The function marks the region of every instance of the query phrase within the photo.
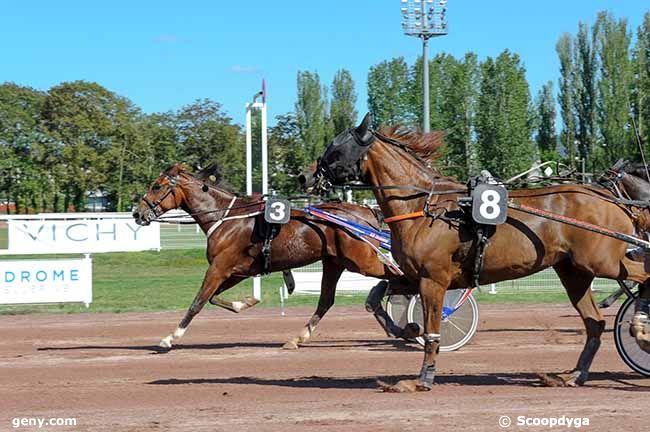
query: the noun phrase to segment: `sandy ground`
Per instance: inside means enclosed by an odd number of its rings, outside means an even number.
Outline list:
[[[206,310],[196,319],[182,340],[168,354],[156,354],[153,347],[174,328],[183,312],[135,314],[91,314],[0,317],[0,430],[81,431],[201,431],[396,430],[503,430],[498,423],[500,416],[508,415],[513,423],[508,430],[567,430],[563,427],[517,427],[517,416],[587,418],[590,424],[579,429],[593,431],[641,431],[650,428],[650,381],[630,371],[618,357],[609,328],[592,368],[591,380],[582,388],[540,388],[537,372],[561,372],[574,366],[583,343],[582,324],[571,306],[560,305],[483,305],[479,330],[473,341],[459,351],[440,355],[438,385],[429,393],[393,394],[377,392],[375,380],[396,381],[418,372],[423,352],[416,346],[387,339],[361,305],[334,308],[322,323],[313,342],[297,351],[281,351],[282,343],[301,328],[313,310],[295,307],[282,317],[277,309],[256,309],[237,315],[221,310]],[[77,426],[13,427],[13,418],[76,418]],[[615,311],[607,310],[610,325]]]

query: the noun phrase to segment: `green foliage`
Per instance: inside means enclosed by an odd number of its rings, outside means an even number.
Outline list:
[[[597,53],[594,44],[590,37],[589,27],[585,23],[580,23],[578,33],[574,43],[574,63],[575,67],[574,76],[574,107],[576,123],[576,131],[577,149],[580,157],[586,159],[596,151],[595,146],[596,97]]]
[[[591,30],[587,24],[580,23],[576,37],[566,34],[561,37],[557,45],[561,68],[559,100],[563,122],[563,129],[560,135],[563,148],[570,163],[575,166],[575,159],[584,158],[590,170],[596,172],[607,167],[620,158],[641,159],[633,134],[632,119],[636,120],[643,139],[647,146],[647,132],[650,121],[650,104],[647,99],[650,94],[650,67],[647,60],[650,53],[650,13],[645,14],[644,21],[638,29],[635,47],[630,48],[632,38],[626,19],[616,19],[610,12],[600,12]],[[578,144],[576,152],[572,143]]]
[[[530,96],[524,68],[521,64],[519,56],[506,50],[499,55],[496,60],[489,57],[481,65],[482,72],[481,93],[479,97],[476,119],[476,128],[477,140],[480,144],[478,149],[479,167],[488,169],[495,175],[505,179],[529,168],[537,155],[531,137],[531,121],[529,114]]]
[[[51,165],[49,142],[40,125],[40,115],[45,98],[45,94],[29,87],[22,87],[12,83],[0,84],[0,198],[14,201],[18,210],[30,208],[42,208],[47,201],[52,201],[54,194],[50,184],[53,180],[51,174],[47,170]]]
[[[178,142],[184,162],[193,167],[203,167],[213,163],[217,163],[228,181],[236,191],[245,191],[245,146],[242,132],[240,126],[232,124],[232,119],[225,115],[222,110],[221,104],[208,99],[202,99],[181,108],[175,117],[176,131]],[[260,142],[259,138],[254,142]]]
[[[557,137],[555,124],[556,118],[556,103],[553,94],[553,84],[550,80],[540,90],[535,103],[537,122],[535,140],[539,149],[542,161],[555,161],[559,160],[559,155],[557,151]]]
[[[301,156],[305,162],[315,160],[322,152],[326,144],[327,132],[326,99],[324,96],[325,90],[321,87],[320,78],[317,72],[299,71],[297,77],[297,100],[295,104],[295,111],[296,119],[303,147]]]
[[[604,12],[600,12],[593,30],[596,50],[599,58],[600,68],[600,79],[598,83],[597,110],[600,126],[600,135],[602,139],[601,150],[601,155],[596,155],[596,163],[599,168],[605,168],[610,165],[623,155],[635,154],[629,130],[630,116],[630,90],[632,82],[632,78],[629,47],[631,38],[626,19],[615,20],[611,14]]]
[[[223,112],[220,104],[209,100],[199,100],[175,112],[145,115],[127,99],[112,92],[95,83],[77,81],[61,83],[45,93],[10,83],[0,85],[0,198],[16,202],[17,212],[84,210],[88,194],[99,190],[108,196],[110,210],[129,211],[135,197],[141,196],[146,187],[159,172],[180,159],[194,166],[204,166],[213,162],[220,163],[225,176],[237,191],[243,190],[245,175],[243,138],[240,126],[234,124]]]
[[[269,152],[272,165],[270,177],[270,184],[271,188],[286,196],[292,195],[299,192],[297,177],[305,167],[308,162],[305,157],[298,125],[295,114],[290,113],[276,117],[276,124],[271,130],[269,136]]]
[[[44,102],[41,117],[48,134],[60,147],[57,152],[58,162],[66,168],[59,173],[56,180],[61,182],[60,188],[65,195],[63,210],[71,208],[80,211],[84,209],[87,192],[104,188],[108,181],[109,173],[114,173],[115,149],[120,149],[117,160],[123,165],[125,151],[133,140],[133,132],[130,126],[141,113],[128,99],[119,96],[97,84],[83,81],[61,83],[49,90]],[[108,192],[121,199],[119,184]]]
[[[416,119],[410,109],[412,103],[410,93],[412,83],[409,76],[409,68],[403,57],[398,57],[378,64],[371,67],[368,76],[368,108],[373,114],[373,120],[375,127],[382,124],[391,125],[412,123]]]
[[[633,56],[632,63],[634,80],[631,98],[633,110],[640,137],[645,147],[646,154],[650,154],[650,12],[646,12],[643,22],[639,27],[637,31],[637,39],[633,51]]]
[[[573,39],[570,34],[566,33],[561,36],[556,45],[556,49],[560,62],[560,77],[558,81],[559,89],[559,96],[558,96],[563,127],[560,137],[560,142],[564,151],[568,165],[575,166],[575,160],[577,153],[575,141],[576,139],[576,117],[573,109],[574,105],[575,71],[573,49]]]
[[[468,52],[462,60],[457,60],[449,55],[435,57],[433,62],[440,78],[437,82],[440,87],[436,89],[436,95],[431,102],[436,121],[432,117],[432,129],[442,129],[446,130],[444,153],[441,159],[444,166],[451,167],[446,173],[464,179],[469,175],[477,172],[473,165],[475,158],[472,146],[473,125],[480,83],[480,73],[476,55]]]
[[[333,137],[356,124],[357,117],[357,112],[355,108],[357,97],[355,90],[354,82],[349,71],[345,69],[340,69],[335,76],[331,88],[332,98],[330,106],[330,117],[333,129]]]

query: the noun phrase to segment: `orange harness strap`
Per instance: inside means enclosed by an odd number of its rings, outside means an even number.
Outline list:
[[[424,212],[423,211],[419,211],[417,212],[410,213],[388,217],[383,220],[387,223],[394,222],[403,220],[416,218],[424,216]]]

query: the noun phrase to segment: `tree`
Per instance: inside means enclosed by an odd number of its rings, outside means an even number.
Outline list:
[[[529,116],[530,97],[528,84],[525,77],[525,68],[521,65],[519,56],[506,50],[499,55],[495,61],[489,57],[481,64],[482,74],[481,88],[476,117],[476,130],[480,168],[486,168],[499,177],[506,178],[529,168],[536,156],[531,137],[531,122]]]
[[[208,99],[200,99],[189,105],[182,107],[175,117],[176,132],[179,148],[179,154],[183,159],[183,161],[193,167],[204,167],[215,162],[220,167],[226,180],[238,191],[245,191],[245,163],[244,140],[241,127],[232,123],[232,119],[223,113],[221,104]]]
[[[634,79],[632,101],[633,111],[640,136],[647,152],[650,152],[650,12],[646,12],[643,22],[639,27],[637,31],[637,40],[634,47],[633,54],[633,75]]]
[[[475,156],[473,146],[474,120],[480,83],[480,71],[476,55],[468,52],[461,61],[448,59],[445,62],[447,70],[443,75],[449,76],[445,85],[439,92],[439,101],[436,105],[440,122],[440,128],[446,131],[444,151],[444,161],[446,166],[454,167],[449,173],[464,178],[475,172]]]
[[[556,118],[556,103],[553,94],[553,85],[552,81],[548,81],[540,90],[535,103],[537,120],[537,132],[535,138],[542,161],[556,161],[560,158],[557,149],[557,137],[555,124]]]
[[[141,113],[128,99],[121,97],[97,84],[83,81],[61,83],[49,90],[43,105],[42,118],[47,131],[58,144],[59,148],[57,152],[61,164],[67,168],[62,173],[62,190],[65,194],[63,210],[67,210],[72,205],[78,211],[84,210],[87,193],[109,183],[108,178],[125,165],[125,150],[134,139],[125,131],[132,131],[131,125]],[[120,183],[108,192],[120,203],[122,197]],[[123,149],[115,154],[114,148]]]
[[[409,68],[403,57],[398,57],[378,64],[371,67],[368,76],[368,106],[373,115],[373,122],[375,126],[383,124],[394,125],[399,123],[406,124],[412,124],[415,119],[409,110],[409,94],[411,82],[409,75]]]
[[[17,212],[36,211],[45,209],[52,201],[56,191],[52,186],[52,169],[56,162],[48,148],[51,141],[41,126],[40,115],[46,94],[29,87],[24,87],[11,83],[0,84],[0,188],[1,198],[15,202]]]
[[[576,124],[576,138],[578,142],[577,149],[582,159],[588,160],[594,151],[595,141],[596,86],[597,64],[596,52],[593,46],[588,25],[583,23],[579,23],[579,28],[575,43],[574,53],[575,57],[574,63],[575,67],[574,88],[575,95],[574,100],[574,105]]]
[[[333,129],[333,135],[335,136],[356,124],[357,114],[355,107],[357,99],[354,82],[349,71],[345,69],[340,69],[336,74],[331,87],[332,96],[330,110],[330,117]]]
[[[559,89],[559,98],[560,112],[563,124],[563,128],[560,137],[561,144],[564,149],[569,166],[575,166],[576,148],[575,142],[577,133],[576,130],[576,121],[574,113],[574,84],[575,80],[573,46],[573,39],[570,34],[566,33],[561,36],[556,45],[556,49],[560,62],[560,77],[558,81]]]
[[[430,125],[432,130],[439,130],[444,129],[450,126],[447,120],[446,112],[447,104],[445,98],[445,94],[452,86],[452,77],[459,62],[452,55],[444,53],[440,53],[429,61],[429,79]],[[408,111],[416,121],[418,126],[423,124],[423,76],[422,57],[419,57],[411,70],[410,77],[410,82],[408,95],[409,105]]]
[[[297,77],[297,100],[295,104],[295,112],[296,120],[302,143],[302,153],[299,157],[306,162],[315,160],[322,152],[326,144],[327,134],[326,104],[320,82],[319,76],[317,72],[299,71]]]
[[[291,195],[299,192],[299,188],[297,177],[305,167],[305,162],[301,155],[303,152],[299,128],[295,114],[291,113],[287,113],[276,117],[276,124],[271,130],[269,136],[269,149],[271,165],[270,187],[284,195]]]
[[[616,21],[612,15],[601,11],[593,28],[596,51],[598,55],[600,66],[600,79],[598,83],[597,110],[600,127],[600,134],[602,141],[602,156],[595,162],[600,168],[604,168],[614,162],[622,155],[635,153],[635,147],[631,147],[631,137],[629,133],[630,99],[630,91],[632,79],[629,49],[631,36],[627,27],[627,20],[623,19]]]

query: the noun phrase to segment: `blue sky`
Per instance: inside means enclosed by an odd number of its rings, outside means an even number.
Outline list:
[[[297,70],[316,70],[328,85],[339,68],[350,70],[357,85],[359,113],[366,111],[366,78],[370,65],[397,56],[405,56],[410,63],[421,53],[420,41],[402,34],[399,0],[343,0],[299,1],[295,0],[185,1],[24,1],[4,2],[0,19],[0,81],[10,81],[44,90],[62,81],[82,79],[96,82],[130,99],[147,113],[176,109],[198,98],[211,98],[223,104],[227,113],[241,124],[244,119],[244,105],[259,88],[262,77],[267,80],[270,123],[276,115],[293,110]],[[460,56],[471,49],[481,58],[498,55],[505,47],[521,55],[533,94],[549,79],[557,81],[558,63],[554,48],[558,37],[564,32],[576,33],[578,21],[593,22],[598,11],[610,10],[618,17],[627,17],[633,31],[640,24],[644,12],[650,9],[650,2],[633,0],[550,0],[544,1],[504,0],[498,1],[448,0],[449,35],[432,40],[430,54],[444,51]]]

